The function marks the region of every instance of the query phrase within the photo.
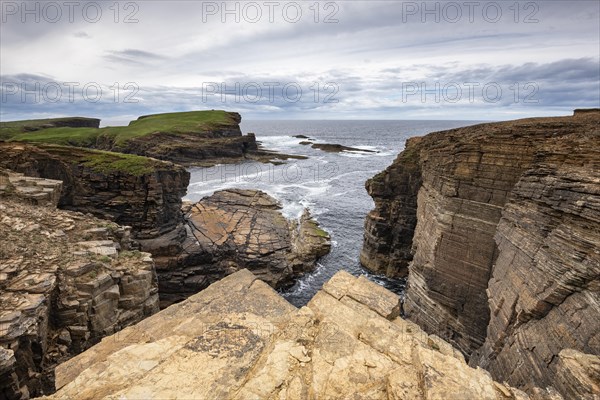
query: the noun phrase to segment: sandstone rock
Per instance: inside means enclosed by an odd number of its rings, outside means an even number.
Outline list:
[[[33,206],[29,199],[11,196],[0,203],[0,308],[0,398],[23,399],[54,391],[53,370],[55,365],[86,349],[105,336],[137,322],[158,311],[157,282],[152,262],[148,263],[145,254],[124,249],[132,247],[127,229],[110,222],[84,216],[80,213],[61,211],[48,207]],[[81,241],[91,231],[102,232],[103,240]],[[127,308],[121,306],[121,296],[127,297]],[[106,252],[97,249],[111,249],[111,257],[103,256]],[[135,286],[135,291],[127,291],[128,286]]]
[[[600,357],[596,355],[585,354],[571,349],[565,349],[559,352],[555,385],[566,398],[580,399],[585,400],[594,400],[600,398]]]
[[[16,197],[21,199],[34,205],[43,205],[53,207],[57,207],[62,191],[62,181],[39,178],[31,177],[2,168],[0,168],[0,197]]]
[[[163,237],[149,241],[141,241],[142,249],[156,255],[162,306],[181,300],[201,290],[213,282],[240,269],[246,268],[274,287],[279,287],[290,284],[294,278],[313,268],[316,259],[328,253],[330,248],[329,234],[321,230],[307,211],[298,222],[290,223],[280,212],[281,207],[273,198],[260,191],[231,189],[217,192],[194,205],[186,215],[187,225]],[[179,242],[179,246],[172,245]]]
[[[366,183],[377,207],[367,216],[361,262],[368,268],[393,275],[409,275],[404,309],[409,319],[456,346],[471,359],[469,363],[487,368],[494,378],[524,389],[537,385],[544,387],[555,383],[560,350],[570,348],[586,353],[599,354],[600,309],[598,305],[600,262],[598,225],[600,221],[600,163],[600,110],[577,111],[573,117],[527,119],[455,129],[409,140],[404,151],[388,169]]]
[[[511,387],[493,381],[485,371],[468,367],[464,361],[444,354],[421,343],[414,335],[427,335],[422,331],[407,334],[398,324],[381,316],[377,304],[386,303],[393,293],[378,291],[367,305],[344,294],[338,299],[324,291],[319,292],[305,308],[295,309],[268,286],[243,269],[213,284],[205,290],[103,341],[57,368],[57,384],[61,389],[47,399],[191,398],[196,399],[291,399],[464,399],[529,399],[527,395]],[[350,288],[359,293],[368,293],[374,284],[341,271],[330,281],[329,288],[339,294]],[[541,399],[552,398],[544,391],[538,391]],[[385,298],[374,301],[379,294]]]

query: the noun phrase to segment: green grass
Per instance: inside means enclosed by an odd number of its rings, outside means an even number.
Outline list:
[[[77,117],[66,117],[64,118],[51,118],[47,119],[25,120],[5,122],[0,122],[0,140],[7,140],[13,137],[24,133],[28,131],[33,131],[47,129],[51,128],[55,124],[65,123],[79,120],[83,121],[90,120],[89,118]]]
[[[49,120],[39,120],[6,122],[0,123],[0,139],[66,145],[84,147],[94,146],[100,139],[108,140],[118,147],[126,144],[129,140],[155,133],[162,132],[172,134],[184,133],[205,134],[216,128],[228,126],[236,123],[231,114],[221,110],[201,111],[169,113],[146,116],[132,122],[127,126],[123,127],[87,128],[76,128],[64,127],[43,129],[30,132],[23,132],[23,126],[37,126],[47,124]]]
[[[117,173],[124,173],[136,176],[139,176],[151,173],[160,168],[169,167],[164,162],[147,157],[128,154],[81,148],[72,147],[49,144],[44,144],[39,147],[53,155],[59,156],[61,159],[74,164],[80,164],[92,169],[93,171],[104,174]]]
[[[127,154],[98,151],[94,151],[93,154],[83,158],[83,165],[101,173],[124,172],[132,175],[139,176],[151,173],[155,170],[155,161],[145,157]]]

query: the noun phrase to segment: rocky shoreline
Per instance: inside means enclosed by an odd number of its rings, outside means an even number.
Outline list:
[[[117,139],[98,135],[110,135],[112,131],[98,128],[99,120],[78,118],[2,123],[0,147],[0,189],[2,230],[3,250],[0,259],[1,296],[0,371],[2,378],[0,398],[23,399],[54,391],[53,373],[55,365],[90,347],[101,339],[156,312],[160,308],[184,300],[216,281],[243,268],[249,268],[275,287],[290,285],[294,279],[313,268],[317,259],[329,252],[330,238],[306,212],[298,222],[288,221],[280,214],[278,202],[263,193],[255,191],[224,191],[193,205],[182,205],[182,198],[186,193],[190,175],[181,164],[199,163],[234,162],[247,157],[264,161],[287,159],[284,155],[261,150],[255,145],[243,146],[243,152],[230,151],[229,146],[249,138],[254,144],[255,136],[241,137],[238,118],[228,125],[212,127],[200,133],[153,134],[128,141],[128,146],[157,150],[156,139],[174,152],[161,154],[114,147]],[[80,138],[82,134],[95,136],[95,142],[85,148],[78,143],[61,144],[58,136]],[[42,233],[33,253],[28,248],[29,240],[39,229]],[[29,135],[47,135],[50,141],[20,140]],[[48,240],[64,241],[55,248],[61,256],[50,250]],[[37,254],[53,262],[34,265]],[[218,148],[218,152],[202,152],[199,145]],[[183,148],[194,160],[184,159]],[[23,250],[29,258],[17,257]],[[160,160],[147,155],[160,156],[169,160]],[[190,140],[198,145],[183,146]],[[120,152],[98,150],[102,147]]]
[[[272,290],[289,286],[331,250],[330,239],[306,209],[298,222],[285,219],[276,200],[260,190],[222,190],[193,204],[181,202],[191,177],[182,165],[248,158],[273,159],[273,154],[243,144],[241,156],[226,143],[243,143],[236,113],[181,115],[186,131],[174,126],[171,114],[142,117],[125,130],[99,129],[97,120],[73,118],[2,125],[0,147],[0,227],[2,231],[0,261],[0,397],[23,400],[54,391],[54,367],[57,371],[55,398],[145,397],[181,394],[202,398],[343,398],[354,394],[373,399],[435,399],[450,395],[474,399],[592,399],[599,394],[600,268],[600,175],[600,110],[578,110],[573,117],[531,119],[461,128],[410,139],[392,166],[366,183],[376,206],[366,219],[361,262],[372,271],[409,279],[405,301],[368,280],[338,272],[306,306],[297,310]],[[61,142],[75,137],[93,142]],[[143,131],[144,123],[162,129]]]
[[[450,342],[467,356],[471,365],[484,367],[497,379],[526,390],[533,385],[546,386],[554,385],[568,398],[587,398],[600,390],[591,377],[598,373],[600,302],[600,258],[599,254],[600,190],[600,110],[577,110],[573,117],[539,118],[480,125],[434,133],[407,141],[406,148],[388,169],[367,182],[367,189],[377,206],[367,217],[361,261],[367,268],[397,276],[409,275],[404,308],[407,318]],[[560,355],[568,349],[588,355],[575,358],[583,364],[570,366],[590,374],[587,379],[573,372],[583,392],[561,386],[566,362]],[[575,392],[583,397],[570,397]]]
[[[231,189],[216,192],[211,196],[201,199],[198,203],[185,205],[184,224],[170,234],[156,239],[140,241],[142,249],[155,255],[161,295],[161,306],[165,307],[175,302],[180,301],[205,288],[210,284],[240,269],[248,269],[276,289],[291,285],[295,279],[314,268],[316,260],[330,252],[330,236],[318,227],[318,223],[311,218],[307,209],[299,221],[289,221],[280,213],[281,207],[275,199],[260,191]]]

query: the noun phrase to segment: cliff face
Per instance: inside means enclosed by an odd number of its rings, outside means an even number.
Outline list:
[[[364,244],[360,256],[360,262],[370,270],[390,276],[406,276],[408,269],[408,265],[412,259],[412,238],[417,221],[416,213],[417,209],[417,194],[422,182],[418,148],[421,138],[412,138],[406,141],[406,150],[400,154],[395,162],[385,171],[375,176],[366,183],[366,189],[375,202],[376,206],[368,215],[365,222]]]
[[[243,136],[240,127],[241,117],[239,113],[217,110],[173,113],[149,115],[141,117],[126,126],[99,128],[99,119],[67,118],[4,122],[0,123],[0,140],[7,140],[64,145],[137,155],[169,161],[184,165],[213,165],[224,162],[240,161],[251,154],[259,158],[261,154],[257,151],[257,145],[254,133]]]
[[[471,363],[483,366],[499,379],[522,387],[533,381],[541,385],[550,385],[557,380],[560,360],[559,354],[563,348],[573,348],[584,353],[600,354],[600,147],[583,137],[550,139],[542,145],[543,161],[525,173],[514,188],[500,220],[495,237],[498,248],[498,256],[494,266],[488,288],[491,317],[484,346],[473,356]],[[598,132],[595,139],[600,140]]]
[[[326,255],[330,249],[329,237],[306,212],[299,223],[291,223],[281,213],[281,208],[275,199],[260,191],[231,189],[218,192],[187,208],[185,226],[158,239],[141,241],[142,248],[155,255],[160,288],[161,306],[166,306],[176,301],[180,301],[205,288],[210,284],[240,269],[246,268],[274,287],[281,287],[290,284],[303,273],[312,269],[317,258]]]
[[[11,185],[0,185],[0,318],[0,399],[26,399],[54,391],[54,367],[96,343],[101,339],[158,311],[157,281],[152,259],[149,254],[133,250],[129,228],[74,212],[56,210],[51,203],[32,205],[31,190],[54,188],[60,192],[58,182],[16,176],[10,174]]]
[[[26,144],[5,142],[0,144],[0,166],[33,176],[63,181],[63,188],[59,203],[61,208],[88,213],[132,227],[137,238],[155,237],[172,230],[181,222],[181,197],[185,195],[189,181],[189,173],[183,168],[172,164],[146,158],[102,152],[78,148],[39,144],[35,146]]]
[[[296,309],[248,271],[242,269],[181,303],[172,306],[102,342],[57,368],[57,386],[61,389],[50,399],[149,398],[237,399],[339,399],[356,398],[376,400],[476,399],[485,400],[529,399],[526,394],[509,386],[493,381],[486,371],[468,367],[459,353],[438,337],[427,335],[415,325],[399,318],[399,297],[362,277],[356,278],[344,272],[337,273],[311,301],[306,308]],[[536,399],[561,399],[553,392],[536,389]]]
[[[136,154],[174,162],[181,165],[213,165],[217,163],[243,159],[246,153],[257,150],[256,139],[254,133],[243,136],[239,125],[241,121],[241,114],[227,111],[220,122],[211,124],[201,129],[190,127],[186,129],[179,129],[175,123],[171,130],[162,128],[148,135],[133,138],[122,144],[115,143],[110,141],[96,144],[107,150]],[[160,118],[160,115],[141,116],[138,120],[133,122],[131,126],[150,120]]]
[[[361,257],[365,266],[401,275],[409,264],[408,285],[404,307],[407,316],[430,332],[435,332],[469,355],[481,348],[470,362],[488,367],[496,378],[523,387],[531,381],[543,385],[553,381],[560,351],[567,347],[586,353],[600,354],[598,335],[600,316],[597,285],[600,269],[597,250],[600,246],[598,232],[600,113],[596,112],[578,112],[572,117],[530,119],[469,127],[431,134],[411,142],[390,168],[366,184],[376,203],[376,209],[367,217],[364,247]]]

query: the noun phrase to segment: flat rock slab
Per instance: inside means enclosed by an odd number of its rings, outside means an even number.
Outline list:
[[[428,335],[415,326],[408,332],[401,321],[385,319],[380,313],[386,314],[395,295],[382,288],[377,290],[368,280],[340,272],[304,308],[296,309],[247,270],[241,270],[211,285],[205,290],[146,319],[114,335],[56,368],[56,380],[59,391],[46,399],[228,399],[396,399],[487,399],[491,400],[528,399],[526,393],[493,381],[485,371],[468,367],[463,360],[445,353],[421,340]],[[539,399],[550,399],[545,391],[539,391]]]

